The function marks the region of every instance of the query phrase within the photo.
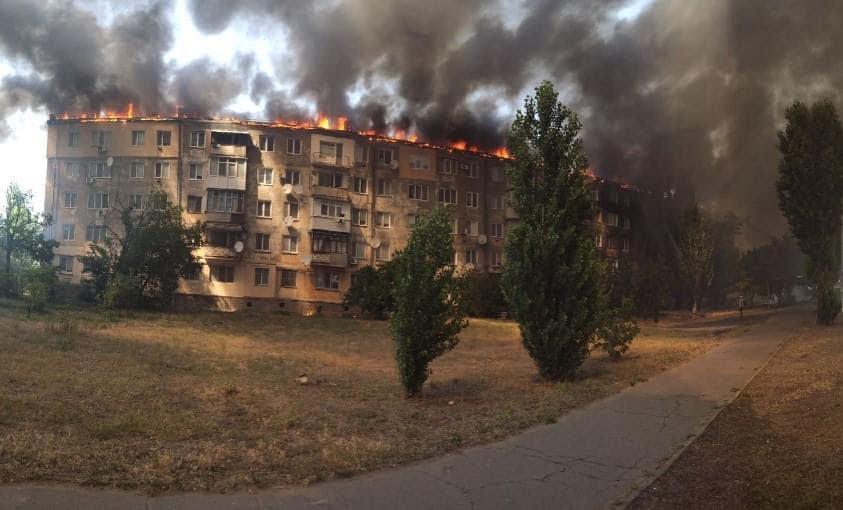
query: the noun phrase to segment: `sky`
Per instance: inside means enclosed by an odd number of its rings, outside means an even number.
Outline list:
[[[233,65],[239,54],[254,54],[258,69],[270,76],[278,76],[274,63],[278,61],[278,52],[283,53],[286,40],[282,33],[273,35],[250,30],[246,21],[233,23],[218,33],[205,33],[197,28],[189,11],[187,0],[177,0],[171,6],[174,39],[171,48],[164,54],[168,65],[179,67],[206,58],[221,65]],[[4,162],[0,175],[0,190],[5,189],[12,182],[17,183],[22,189],[32,191],[34,196],[33,203],[39,211],[43,209],[45,175],[46,169],[46,121],[49,114],[46,108],[27,109],[10,113],[6,118],[9,129],[9,136],[0,142],[0,161]],[[262,118],[263,105],[244,93],[239,95],[229,103],[228,108],[251,118]],[[636,18],[651,0],[632,0],[616,11],[617,20],[626,21]],[[0,55],[0,79],[15,72],[26,68],[26,64]],[[498,114],[503,118],[513,114],[516,103],[511,100],[498,101]],[[350,91],[349,98],[352,103],[358,100],[362,92]],[[314,109],[305,99],[299,103],[305,108]],[[524,15],[513,13],[510,19],[518,19]],[[282,87],[291,85],[280,83]],[[515,10],[517,5],[510,7]]]

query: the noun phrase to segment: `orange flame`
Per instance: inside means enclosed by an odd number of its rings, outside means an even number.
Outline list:
[[[460,150],[466,150],[467,144],[467,142],[462,140],[459,140],[455,141],[449,142],[449,147]]]
[[[511,159],[511,155],[506,147],[500,147],[491,152],[492,154],[498,157],[507,159]]]

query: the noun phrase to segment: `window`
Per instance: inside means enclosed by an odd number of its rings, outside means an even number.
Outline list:
[[[264,185],[273,185],[273,169],[269,168],[260,168],[258,172],[258,180],[259,184]]]
[[[59,256],[59,272],[67,274],[72,274],[73,270],[74,257],[70,256]]]
[[[492,204],[492,209],[497,210],[502,210],[504,207],[504,196],[502,195],[497,195],[493,197]]]
[[[295,186],[300,185],[300,172],[297,170],[287,169],[285,172],[285,176],[284,180],[285,184],[289,184]]]
[[[458,227],[459,229],[459,222],[458,218],[454,218],[452,221],[452,234],[456,234],[459,232]]]
[[[494,238],[502,238],[503,236],[503,225],[499,223],[495,223],[491,224],[491,236]]]
[[[353,241],[352,248],[352,256],[357,259],[366,259],[366,241]]]
[[[609,225],[617,227],[619,224],[619,215],[615,213],[609,212],[605,212],[603,215],[604,222]]]
[[[244,209],[244,192],[235,190],[209,189],[206,207],[207,211],[238,213],[242,213]]]
[[[284,214],[297,220],[299,216],[299,203],[297,199],[288,196],[285,205],[284,204],[285,209]]]
[[[592,197],[595,202],[599,202],[600,192],[599,194],[599,189],[595,188],[592,191]]]
[[[375,259],[378,261],[390,261],[390,249],[388,244],[380,244],[375,250]]]
[[[64,193],[64,207],[70,209],[77,207],[78,193],[75,191],[69,191]]]
[[[216,247],[228,248],[232,248],[238,239],[239,237],[239,233],[225,230],[209,229],[207,232],[208,245]]]
[[[355,150],[355,161],[358,163],[368,163],[369,147],[365,146],[357,146]]]
[[[379,196],[383,196],[387,197],[391,196],[391,181],[383,179],[377,179],[377,193]]]
[[[604,244],[603,239],[604,239],[602,234],[597,232],[595,242],[597,247],[602,249]]]
[[[143,209],[144,203],[144,195],[140,194],[130,194],[129,197],[129,205],[131,208],[140,210]]]
[[[167,130],[160,130],[156,132],[157,146],[161,147],[170,146],[171,144],[171,131]]]
[[[503,179],[503,168],[499,167],[493,167],[491,170],[491,180],[494,182],[501,182]]]
[[[195,281],[199,280],[202,273],[202,266],[198,264],[187,269],[184,275],[184,279],[187,280]]]
[[[479,234],[479,222],[475,221],[470,221],[468,225],[468,227],[466,233],[471,236],[478,236]]]
[[[628,238],[624,238],[622,244],[622,248],[624,252],[629,252],[630,250],[630,241]]]
[[[240,178],[245,177],[246,171],[246,159],[226,158],[212,158],[210,161],[210,170],[209,174],[212,176],[216,176],[234,178]]]
[[[105,162],[90,162],[89,165],[89,178],[110,178],[110,167],[106,166]]]
[[[130,178],[140,179],[144,178],[145,172],[145,163],[141,161],[134,161],[130,163]]]
[[[255,286],[265,286],[269,285],[269,268],[255,268]]]
[[[342,205],[337,204],[329,202],[318,202],[318,216],[333,218],[340,218],[345,217]]]
[[[262,233],[255,233],[255,250],[257,251],[270,252],[270,234]]]
[[[68,178],[78,178],[80,175],[80,162],[66,162],[65,176]]]
[[[301,155],[302,151],[302,143],[301,139],[293,138],[287,139],[287,153],[293,155]]]
[[[375,217],[375,226],[381,228],[390,228],[391,224],[391,214],[388,212],[383,212],[377,211]]]
[[[367,186],[368,182],[366,178],[360,177],[353,177],[353,192],[361,194],[367,194]]]
[[[316,289],[339,290],[339,280],[340,274],[336,271],[326,270],[320,269],[315,272],[315,285]]]
[[[274,137],[265,135],[259,135],[259,146],[261,151],[271,152],[274,151]]]
[[[442,160],[442,166],[441,173],[454,175],[457,174],[458,165],[456,160],[447,158]]]
[[[469,178],[475,178],[475,179],[479,177],[479,163],[475,162],[467,163],[466,174]]]
[[[313,253],[335,253],[346,254],[348,249],[348,237],[343,234],[339,234],[317,231],[313,232],[311,239],[312,243],[311,249]]]
[[[418,184],[412,183],[408,185],[408,195],[409,199],[414,200],[427,201],[428,199],[429,186],[424,184]]]
[[[457,203],[457,192],[455,189],[445,188],[439,188],[437,197],[439,203],[448,205]]]
[[[106,147],[110,146],[111,133],[107,131],[92,131],[92,141],[91,145],[99,147]]]
[[[465,264],[471,264],[476,265],[477,263],[477,252],[473,249],[467,249],[465,252]]]
[[[336,160],[342,156],[342,145],[334,142],[320,141],[319,146],[319,159],[329,159]]]
[[[623,222],[623,228],[626,230],[630,230],[631,228],[631,219],[628,217],[624,217]]]
[[[75,240],[75,225],[71,224],[66,224],[62,226],[62,240],[67,241],[71,241]]]
[[[293,288],[296,287],[296,271],[288,269],[281,269],[281,277],[280,279],[282,288],[283,287]]]
[[[364,227],[368,225],[368,210],[362,209],[353,208],[351,214],[351,219],[352,225],[360,226]]]
[[[131,134],[131,146],[143,146],[145,141],[145,131],[139,130],[133,130]]]
[[[205,131],[195,131],[190,134],[190,139],[189,146],[192,148],[205,148]],[[216,267],[222,267],[221,265]]]
[[[503,266],[502,265],[502,258],[503,260],[502,253],[499,251],[492,251],[491,254],[491,265],[495,267]]]
[[[418,170],[430,170],[429,158],[427,156],[419,155],[412,155],[410,158],[409,165],[411,169]]]
[[[617,190],[613,189],[610,192],[610,201],[613,203],[618,203],[619,201],[619,194]]]
[[[108,236],[107,227],[100,225],[88,225],[86,228],[86,241],[93,242],[103,242],[107,240]]]
[[[203,180],[203,163],[189,163],[189,180]]]
[[[343,185],[343,174],[331,172],[322,171],[317,173],[317,185],[325,187],[341,188]]]
[[[227,283],[232,283],[235,281],[234,268],[233,266],[217,265],[210,265],[210,278],[212,282]]]
[[[475,192],[467,192],[466,197],[466,201],[467,201],[466,205],[471,208],[475,208],[479,207],[479,193]]]
[[[69,132],[68,135],[68,147],[79,147],[79,144],[80,136],[79,132]]]
[[[408,216],[408,227],[412,229],[413,228],[415,228],[420,219],[424,217],[424,215],[411,214],[409,215]]]
[[[378,163],[387,166],[393,166],[393,162],[396,158],[395,159],[395,154],[393,149],[388,149],[382,148],[378,150]]]
[[[259,200],[257,203],[257,217],[266,218],[270,218],[272,209],[271,205],[271,201],[263,201]]]
[[[202,198],[204,197],[198,196],[187,196],[187,213],[202,213]]]
[[[169,166],[170,166],[169,162],[159,162],[161,161],[155,163],[154,176],[155,179],[164,179],[168,178],[169,170]]]
[[[617,238],[611,237],[609,238],[608,239],[608,249],[612,250],[616,250],[618,245]]]
[[[109,206],[109,194],[104,192],[91,192],[88,196],[88,209],[107,209]]]
[[[282,253],[298,253],[298,236],[294,235],[286,235],[282,237]]]

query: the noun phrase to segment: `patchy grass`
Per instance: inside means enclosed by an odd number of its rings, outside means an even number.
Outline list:
[[[656,482],[643,492],[630,508],[843,508],[843,351],[843,325],[831,327],[808,326],[790,339],[733,403],[718,416],[707,429]]]
[[[457,348],[433,363],[433,375],[419,399],[405,400],[397,379],[386,322],[262,313],[139,314],[128,316],[103,316],[89,310],[63,309],[30,321],[15,303],[1,302],[0,307],[0,353],[0,483],[44,481],[138,489],[152,494],[183,490],[226,491],[245,486],[298,485],[393,466],[471,445],[500,439],[532,425],[552,421],[566,411],[627,387],[711,349],[725,329],[693,328],[672,318],[657,325],[646,324],[625,359],[615,364],[598,352],[584,365],[580,381],[552,385],[535,380],[536,369],[522,347],[515,323],[472,319]]]

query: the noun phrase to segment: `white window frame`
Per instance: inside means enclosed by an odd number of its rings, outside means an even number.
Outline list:
[[[355,176],[357,177],[353,177],[353,191],[358,194],[365,195],[368,193],[368,179],[364,177]]]
[[[479,178],[479,162],[469,162],[466,174],[470,178],[476,179]]]
[[[80,133],[77,131],[69,131],[68,134],[68,147],[79,147],[80,143]]]
[[[145,134],[146,134],[145,130],[131,130],[131,146],[137,147],[145,145]]]
[[[442,163],[442,168],[440,173],[448,175],[456,175],[458,172],[458,168],[459,166],[457,160],[450,158],[443,158]]]
[[[364,208],[352,208],[351,219],[352,225],[363,227],[368,227],[368,214],[369,210]]]
[[[64,208],[69,209],[73,209],[77,208],[78,202],[78,191],[64,191]],[[67,205],[69,201],[71,205]]]
[[[299,243],[299,235],[282,235],[282,253],[289,254],[297,254],[299,251],[298,247]]]
[[[255,286],[269,286],[269,268],[263,267],[254,267],[254,273],[255,277],[254,282]]]
[[[297,288],[297,271],[292,269],[286,269],[282,268],[280,271],[279,285],[283,288]],[[287,277],[285,279],[285,275],[292,275],[292,280],[291,285]]]
[[[285,170],[284,183],[296,186],[300,185],[301,181],[301,171],[289,168]]]
[[[74,266],[75,261],[75,257],[66,255],[59,255],[58,271],[63,274],[72,274]],[[66,264],[67,261],[70,264]]]
[[[408,197],[410,200],[423,201],[428,201],[429,197],[429,185],[425,184],[415,183],[408,183]]]
[[[159,147],[164,147],[171,146],[172,140],[172,134],[170,130],[156,130],[156,145]]]
[[[203,196],[199,195],[188,195],[187,200],[187,212],[193,214],[202,213],[202,208]],[[191,209],[191,199],[198,199],[199,203],[199,206],[197,210]]]
[[[169,178],[170,161],[156,161],[154,167],[154,178],[160,180]]]
[[[390,148],[378,148],[378,163],[382,165],[389,166],[391,167],[397,159],[394,149]]]
[[[189,176],[189,180],[198,181],[203,180],[203,175],[204,163],[196,162],[192,162],[188,164]]]
[[[430,159],[428,156],[420,154],[414,154],[410,156],[409,165],[410,169],[417,170],[430,170]]]
[[[260,134],[259,137],[259,147],[262,152],[274,152],[274,144],[275,140],[274,136],[268,135],[264,135]]]
[[[225,284],[234,283],[236,280],[236,276],[235,267],[233,266],[221,264],[210,264],[209,278],[212,283],[221,283]],[[222,275],[214,273],[221,271]],[[223,276],[223,278],[219,278],[219,276]]]
[[[132,161],[130,164],[130,173],[129,177],[133,179],[143,179],[145,176],[145,161]]]
[[[75,224],[62,224],[62,241],[75,241]]]
[[[256,216],[259,218],[272,218],[272,202],[268,200],[257,200],[257,209]]]
[[[299,217],[300,209],[300,204],[298,200],[294,197],[288,196],[285,201],[284,206],[284,215],[291,217],[296,221]]]
[[[292,155],[302,155],[302,138],[287,138],[287,146],[286,153]]]
[[[76,161],[68,161],[65,165],[65,178],[78,178],[80,175],[80,171],[81,167],[80,162]]]
[[[260,252],[271,252],[271,238],[270,234],[266,233],[259,232],[255,234],[255,245],[254,250]]]
[[[392,195],[391,184],[391,180],[387,179],[377,179],[377,195],[383,197],[391,197]]]
[[[110,197],[108,192],[95,191],[88,194],[88,209],[93,210],[101,210],[108,209],[110,204]],[[94,206],[92,208],[92,202]]]
[[[480,201],[480,194],[477,192],[468,191],[466,194],[466,207],[473,208],[478,208]]]
[[[452,188],[438,188],[437,193],[437,202],[441,204],[448,205],[457,205],[457,190]]]
[[[258,184],[266,186],[272,186],[274,182],[274,170],[271,168],[258,168]]]
[[[207,191],[206,206],[205,204],[206,211],[227,213],[242,214],[245,208],[245,191],[214,188],[209,188]],[[219,205],[226,206],[221,208],[216,207]]]
[[[339,283],[340,275],[339,271],[324,269],[317,269],[314,274],[314,285],[317,290],[339,290]],[[326,281],[328,285],[325,285]],[[323,278],[327,277],[327,279]]]
[[[88,164],[88,174],[89,178],[96,179],[110,179],[111,175],[111,170],[109,166],[104,162],[98,161],[93,161]]]
[[[491,237],[496,238],[502,238],[504,237],[503,232],[503,224],[501,223],[492,223],[491,226]]]
[[[206,134],[204,130],[200,131],[194,131],[190,133],[189,148],[205,148],[206,140]]]
[[[375,218],[375,227],[383,229],[390,229],[392,224],[391,219],[391,213],[383,211],[376,211]]]

